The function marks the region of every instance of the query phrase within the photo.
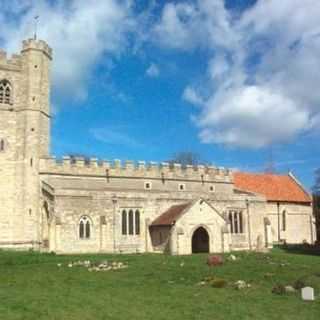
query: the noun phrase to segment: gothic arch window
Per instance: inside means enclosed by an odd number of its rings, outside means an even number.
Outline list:
[[[122,235],[128,236],[140,235],[141,230],[140,227],[141,213],[139,209],[133,208],[131,209],[123,209],[121,212],[121,231]]]
[[[135,234],[138,235],[140,234],[140,214],[139,210],[136,210],[135,213]]]
[[[133,235],[134,233],[134,217],[133,210],[130,210],[129,213],[129,235]]]
[[[234,211],[230,211],[228,216],[230,224],[232,234],[239,234],[243,233],[243,216],[242,211],[238,211],[232,210]]]
[[[286,231],[286,212],[285,209],[282,213],[282,231]]]
[[[0,83],[0,104],[12,104],[12,88],[10,82],[7,80],[1,80]]]
[[[126,210],[123,210],[122,213],[122,235],[126,235],[127,233],[127,214]]]
[[[91,229],[92,225],[90,219],[86,216],[82,216],[79,222],[79,238],[82,239],[89,239],[91,236]]]

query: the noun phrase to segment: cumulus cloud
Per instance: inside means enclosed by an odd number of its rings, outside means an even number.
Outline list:
[[[157,78],[160,74],[160,70],[158,66],[156,64],[152,63],[148,68],[146,71],[146,75],[149,77],[153,78]]]
[[[168,4],[164,7],[161,18],[153,30],[159,46],[183,51],[197,48],[208,52],[208,70],[205,80],[206,86],[211,93],[208,97],[202,97],[200,92],[192,88],[192,83],[184,90],[183,97],[188,102],[203,106],[196,119],[200,131],[200,140],[206,143],[218,143],[242,147],[259,148],[270,144],[289,141],[298,135],[319,125],[320,113],[320,92],[317,87],[320,82],[320,28],[318,22],[320,18],[320,2],[316,0],[260,0],[239,15],[226,9],[222,0],[198,0],[192,3],[188,1]]]
[[[4,5],[0,13],[0,28],[7,31],[1,34],[0,39],[5,48],[11,52],[19,51],[22,39],[33,36],[34,26],[33,17],[39,15],[38,37],[47,41],[54,48],[53,71],[53,85],[56,95],[60,95],[82,99],[86,97],[86,85],[95,65],[103,55],[105,59],[111,59],[119,55],[127,44],[127,34],[134,24],[129,0],[107,0],[101,1],[97,0],[89,1],[82,0],[36,1],[10,1],[10,5]]]
[[[205,110],[199,120],[199,124],[202,129],[200,135],[203,142],[210,143],[220,143],[244,147],[257,148],[276,142],[282,142],[287,141],[309,125],[309,117],[307,112],[296,105],[294,101],[289,99],[285,96],[275,93],[266,88],[255,86],[248,86],[241,88],[233,89],[207,102]],[[286,123],[284,126],[284,118]]]

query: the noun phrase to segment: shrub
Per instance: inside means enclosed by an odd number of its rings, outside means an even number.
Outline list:
[[[210,285],[215,288],[223,288],[227,286],[227,281],[223,279],[214,279],[210,281]]]
[[[306,286],[306,282],[302,279],[299,279],[295,281],[293,285],[293,287],[297,290],[299,290]]]
[[[286,294],[286,290],[284,285],[278,284],[277,285],[273,287],[272,292],[272,293],[280,295],[284,295]]]

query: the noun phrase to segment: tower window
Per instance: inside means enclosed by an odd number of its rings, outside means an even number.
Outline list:
[[[209,188],[210,193],[211,192],[215,192],[215,188],[214,185],[211,185]]]
[[[184,191],[186,188],[185,184],[179,184],[179,189],[180,191]]]
[[[3,139],[0,139],[0,152],[4,151],[5,147],[5,143]]]
[[[9,81],[5,80],[1,80],[0,83],[0,104],[12,104],[12,89],[10,84]]]

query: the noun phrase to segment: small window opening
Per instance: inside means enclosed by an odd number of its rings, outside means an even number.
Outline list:
[[[3,152],[5,148],[5,144],[3,139],[1,139],[0,142],[0,153],[2,150]]]
[[[145,182],[145,189],[149,190],[152,189],[152,185],[151,182]]]
[[[179,184],[179,190],[181,191],[185,190],[185,184]]]

